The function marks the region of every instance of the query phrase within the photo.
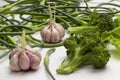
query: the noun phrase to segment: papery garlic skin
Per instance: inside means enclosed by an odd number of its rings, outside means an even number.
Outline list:
[[[38,69],[39,66],[41,61],[41,56],[42,58],[41,54],[36,51],[35,52],[32,48],[28,47],[30,48],[27,47],[27,48],[21,50],[21,49],[16,48],[12,51],[11,52],[9,56],[9,62],[11,70],[16,71],[23,71],[30,70],[34,70]]]
[[[14,71],[20,71],[21,70],[18,63],[18,57],[19,56],[16,55],[12,56],[12,57],[9,62],[10,66],[10,68]]]
[[[42,38],[44,42],[51,43],[56,43],[60,42],[62,38],[63,38],[65,34],[65,30],[64,29],[60,24],[56,23],[52,24],[51,23],[49,24],[42,29],[40,33]]]

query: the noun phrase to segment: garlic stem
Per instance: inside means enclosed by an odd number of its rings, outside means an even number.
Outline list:
[[[51,23],[53,19],[51,7],[52,6],[48,5],[48,8],[50,16],[50,21]]]
[[[23,47],[23,50],[26,46],[25,34],[25,30],[23,30],[22,35],[23,36],[19,38],[21,45],[20,45],[22,49]]]
[[[54,15],[54,20],[53,18],[52,9],[51,11],[51,6],[49,4],[48,8],[50,16],[50,25],[53,25],[50,27],[54,27],[55,25],[55,12]]]
[[[24,49],[26,46],[25,34],[25,30],[23,30],[22,37],[22,45]]]

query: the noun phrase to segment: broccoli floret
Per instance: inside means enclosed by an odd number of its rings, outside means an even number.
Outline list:
[[[80,33],[87,31],[96,31],[94,30],[98,31],[102,36],[102,32],[103,33],[107,31],[108,32],[115,29],[116,28],[115,23],[116,22],[117,25],[117,23],[118,22],[114,21],[113,22],[112,16],[105,13],[103,13],[91,12],[90,16],[89,14],[90,21],[89,19],[89,24],[88,25],[84,25],[76,27],[69,27],[67,31],[68,31],[69,34],[73,34]]]
[[[105,45],[100,43],[98,45],[93,48],[93,52],[91,57],[92,59],[91,58],[92,62],[91,60],[92,65],[96,68],[101,68],[105,67],[105,66],[107,63],[110,57],[109,51]]]
[[[106,13],[102,13],[92,12],[91,13],[89,16],[91,20],[89,22],[90,25],[95,25],[99,27],[99,31],[101,32],[110,31],[114,29],[115,27],[115,26],[112,16],[113,18],[113,16]]]
[[[99,33],[97,32],[92,33],[90,32],[85,32],[83,33],[75,34],[72,36],[68,38],[64,41],[64,45],[67,50],[66,53],[67,51],[67,59],[65,59],[62,63],[57,69],[57,71],[56,69],[57,73],[62,74],[67,74],[71,73],[75,71],[85,64],[89,64],[88,63],[92,65],[96,68],[101,68],[105,67],[110,57],[110,56],[107,46],[106,48],[106,44],[104,44],[99,36]]]

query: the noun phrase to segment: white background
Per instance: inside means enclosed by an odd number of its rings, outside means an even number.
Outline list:
[[[109,61],[105,69],[95,69],[91,66],[86,66],[82,68],[81,68],[75,72],[71,74],[67,75],[61,75],[56,73],[56,70],[61,63],[66,57],[65,48],[63,47],[58,47],[60,48],[56,48],[56,50],[50,57],[50,66],[49,66],[51,71],[54,76],[55,76],[56,80],[120,80],[120,59],[117,59],[112,56]],[[15,72],[11,71],[9,67],[9,63],[8,56],[1,60],[0,61],[0,80],[51,80],[44,67],[43,60],[44,56],[48,49],[38,49],[42,56],[42,60],[38,70],[36,71],[20,72]],[[96,2],[103,2],[103,0],[96,0]],[[39,37],[39,33],[34,35],[37,37]],[[114,49],[114,47],[110,46],[109,45],[110,49]],[[0,54],[2,54],[2,51],[0,51]],[[104,2],[107,1],[109,0],[104,0]],[[2,4],[1,2],[0,4]]]

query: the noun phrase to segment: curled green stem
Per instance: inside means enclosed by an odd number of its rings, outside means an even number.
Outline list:
[[[56,50],[53,48],[51,49],[49,49],[46,54],[44,58],[44,65],[46,70],[50,76],[53,80],[56,80],[54,76],[52,74],[49,68],[49,56]]]

